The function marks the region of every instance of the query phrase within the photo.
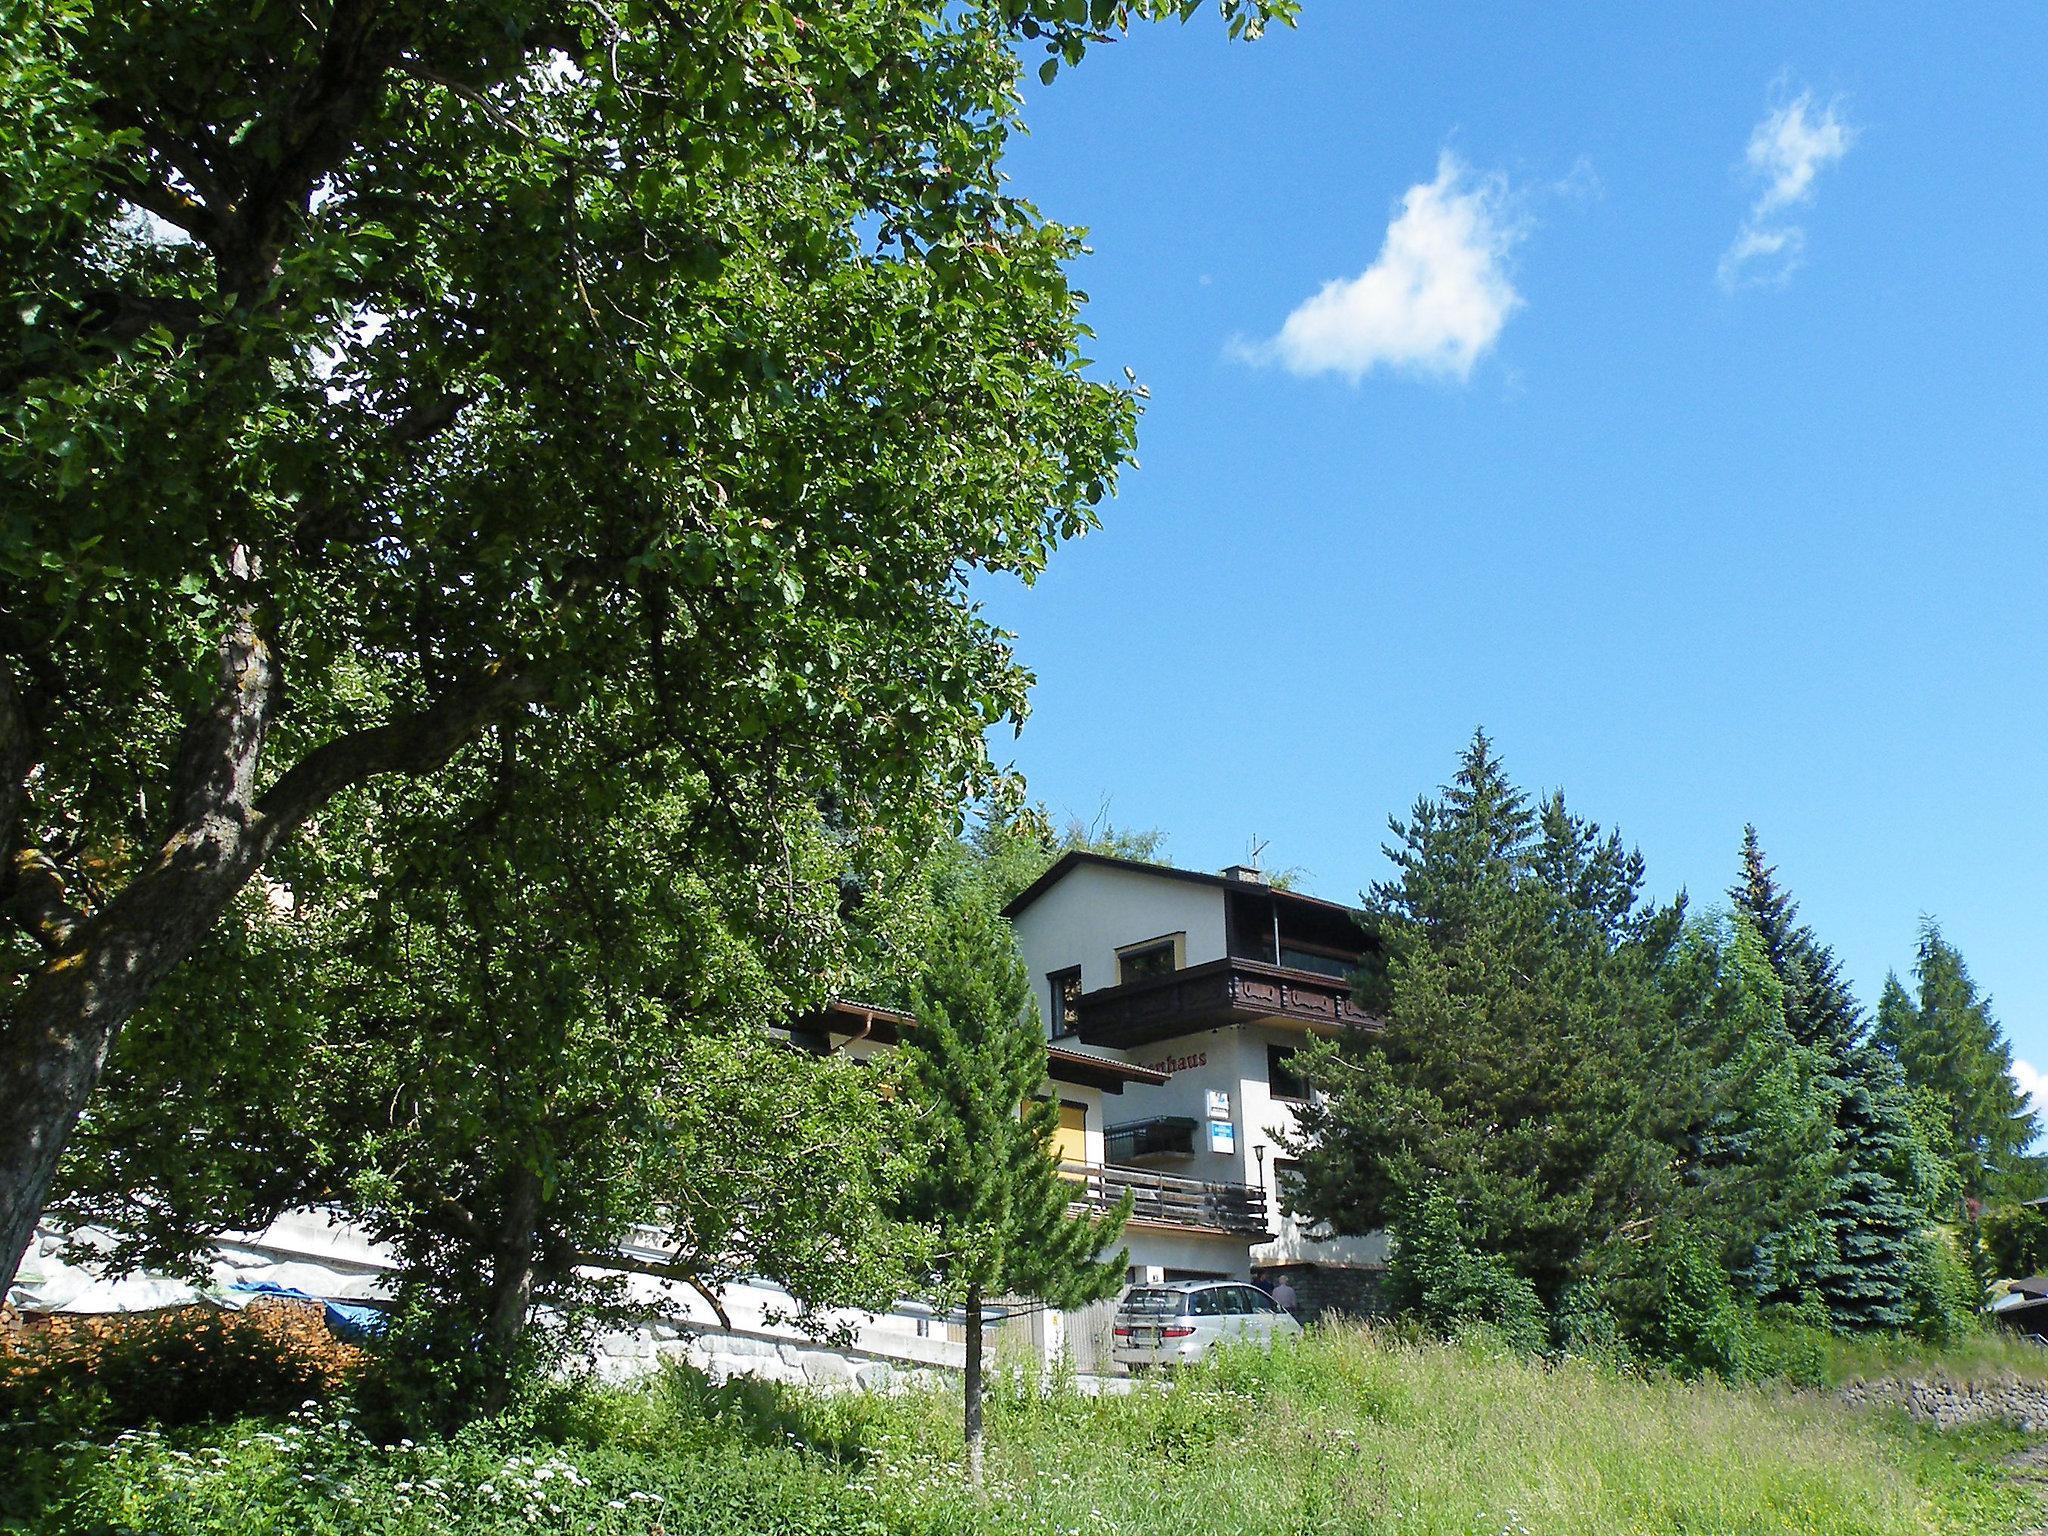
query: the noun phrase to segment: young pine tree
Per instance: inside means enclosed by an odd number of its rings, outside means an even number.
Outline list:
[[[1046,1070],[1044,1034],[1008,925],[984,902],[970,895],[943,912],[923,970],[912,987],[916,1027],[902,1041],[901,1059],[907,1096],[920,1127],[917,1169],[904,1196],[902,1215],[932,1232],[938,1257],[930,1280],[937,1299],[964,1309],[966,1332],[964,1431],[970,1481],[979,1486],[982,1462],[983,1304],[994,1295],[1028,1296],[1064,1310],[1107,1298],[1122,1285],[1128,1253],[1102,1256],[1121,1231],[1127,1210],[1098,1219],[1069,1213],[1077,1188],[1060,1176],[1051,1150],[1058,1108],[1042,1096]]]

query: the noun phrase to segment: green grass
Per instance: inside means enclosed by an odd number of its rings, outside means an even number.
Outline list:
[[[1891,1410],[1852,1412],[1815,1393],[1636,1377],[1589,1364],[1542,1365],[1473,1341],[1451,1345],[1404,1342],[1359,1329],[1330,1333],[1273,1354],[1234,1354],[1161,1388],[1101,1399],[1002,1377],[990,1409],[989,1485],[979,1498],[960,1485],[956,1396],[818,1398],[742,1383],[715,1390],[680,1370],[630,1392],[559,1393],[518,1420],[431,1445],[374,1447],[328,1415],[307,1414],[286,1425],[250,1423],[72,1450],[42,1528],[56,1533],[457,1532],[655,1533],[703,1536],[984,1532],[1005,1536],[1356,1532],[1441,1536],[1763,1533],[2011,1533],[2048,1520],[2002,1468],[2023,1438],[2003,1428],[1936,1435]]]

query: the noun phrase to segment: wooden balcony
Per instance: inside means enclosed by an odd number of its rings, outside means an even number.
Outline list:
[[[1130,1167],[1062,1163],[1061,1175],[1079,1186],[1075,1203],[1097,1211],[1112,1210],[1130,1193],[1134,1202],[1130,1219],[1270,1239],[1266,1192],[1257,1186],[1197,1181]]]
[[[1234,956],[1085,993],[1075,1000],[1076,1034],[1089,1044],[1124,1050],[1232,1024],[1263,1021],[1295,1026],[1311,1033],[1334,1036],[1348,1029],[1380,1029],[1381,1023],[1352,1000],[1350,983],[1345,979]]]

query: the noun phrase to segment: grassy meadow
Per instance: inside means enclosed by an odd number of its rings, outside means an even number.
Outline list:
[[[1215,1533],[1399,1532],[1406,1536],[1618,1536],[1662,1532],[1875,1536],[1916,1532],[2015,1533],[2048,1523],[2007,1463],[2026,1443],[2018,1431],[1991,1427],[1941,1433],[1911,1425],[1896,1410],[1848,1411],[1817,1391],[1642,1377],[1587,1363],[1542,1364],[1478,1340],[1436,1345],[1344,1328],[1273,1353],[1236,1353],[1160,1387],[1100,1398],[1003,1375],[991,1406],[988,1484],[979,1496],[961,1485],[956,1394],[821,1397],[739,1381],[718,1389],[678,1368],[631,1390],[563,1389],[445,1442],[372,1445],[333,1407],[178,1432],[132,1431],[108,1444],[74,1444],[61,1453],[44,1513],[24,1528],[63,1533],[558,1532],[696,1536],[982,1532],[1040,1536],[1211,1536]],[[1958,1377],[2044,1371],[2040,1358],[1988,1342],[1959,1363]],[[1827,1368],[1866,1377],[1889,1369],[1882,1352],[1844,1350]]]

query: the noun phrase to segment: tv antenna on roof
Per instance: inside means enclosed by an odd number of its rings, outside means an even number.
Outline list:
[[[1270,840],[1260,840],[1254,833],[1248,843],[1249,848],[1248,865],[1255,870],[1261,868],[1260,863],[1263,853],[1269,845]]]

